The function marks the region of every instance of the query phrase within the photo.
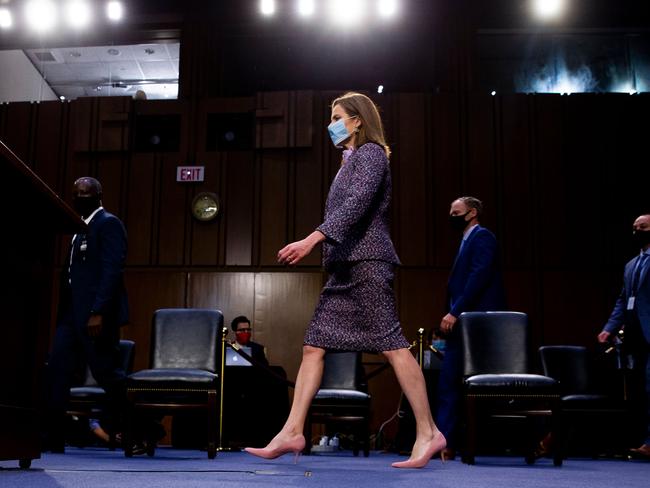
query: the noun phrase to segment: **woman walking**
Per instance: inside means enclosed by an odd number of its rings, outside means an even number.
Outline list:
[[[331,186],[326,205],[324,222],[305,239],[289,244],[278,252],[278,262],[293,266],[310,253],[316,244],[323,242],[323,263],[330,276],[322,292],[312,320],[305,334],[302,361],[297,378],[292,408],[284,427],[265,448],[245,448],[251,454],[271,460],[290,451],[297,455],[305,446],[303,430],[309,406],[321,383],[325,351],[330,350],[380,352],[388,359],[411,406],[416,420],[416,439],[409,460],[391,464],[397,468],[420,468],[425,466],[433,455],[446,447],[446,440],[432,419],[422,372],[409,350],[398,319],[393,288],[394,268],[399,262],[390,237],[389,222],[391,179],[388,159],[390,152],[385,140],[382,123],[376,106],[367,96],[357,93],[347,93],[333,101],[329,133],[335,146],[344,149],[342,165]]]

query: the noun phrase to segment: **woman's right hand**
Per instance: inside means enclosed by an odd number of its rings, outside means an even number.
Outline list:
[[[325,240],[325,236],[320,231],[315,231],[304,239],[289,244],[283,248],[278,253],[278,261],[280,264],[295,265],[312,251],[316,244]]]

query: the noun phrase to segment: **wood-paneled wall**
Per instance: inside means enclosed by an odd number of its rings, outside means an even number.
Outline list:
[[[292,379],[299,364],[301,337],[314,308],[323,279],[317,252],[294,270],[276,265],[276,251],[290,241],[303,237],[320,223],[327,190],[339,164],[340,153],[332,147],[325,132],[333,92],[279,92],[238,99],[134,102],[126,98],[79,99],[70,103],[13,104],[0,106],[0,137],[50,185],[67,200],[73,179],[85,174],[95,175],[104,183],[104,206],[124,220],[130,237],[127,276],[132,321],[123,334],[138,341],[136,367],[147,366],[150,315],[158,307],[219,307],[227,320],[244,313],[254,320],[255,338],[266,345],[272,363],[283,365]],[[647,161],[649,95],[490,95],[408,93],[377,96],[394,153],[391,161],[394,181],[393,236],[403,264],[396,285],[402,323],[410,340],[420,326],[430,330],[444,312],[446,278],[460,239],[447,226],[448,204],[459,195],[472,194],[485,200],[484,224],[495,231],[500,242],[510,308],[529,313],[534,329],[534,345],[557,343],[590,344],[606,319],[621,281],[622,265],[635,253],[630,240],[632,218],[648,207],[649,165]],[[242,151],[206,151],[207,113],[253,111],[258,113],[256,148]],[[132,151],[135,114],[180,114],[181,140],[177,153]],[[218,192],[223,210],[218,220],[206,224],[193,220],[188,209],[193,195],[206,190]],[[396,403],[396,386],[390,381],[374,386],[376,420],[390,416]],[[205,165],[206,181],[199,184],[176,183],[175,166],[187,164]],[[61,263],[69,241],[60,242]],[[14,195],[19,209],[21,195]]]

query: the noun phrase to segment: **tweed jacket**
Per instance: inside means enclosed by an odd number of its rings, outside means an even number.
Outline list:
[[[317,229],[327,237],[323,245],[323,264],[327,270],[337,263],[376,260],[399,264],[399,260],[390,237],[390,224],[391,178],[389,162],[383,148],[374,143],[367,143],[354,151],[338,172],[331,186],[326,203],[324,221]]]

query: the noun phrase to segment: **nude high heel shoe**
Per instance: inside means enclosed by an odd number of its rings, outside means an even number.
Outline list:
[[[248,447],[244,449],[247,452],[252,455],[266,459],[275,459],[287,453],[292,452],[294,455],[294,464],[296,464],[301,453],[305,446],[305,440],[304,436],[300,435],[289,441],[281,444],[273,448],[266,447],[264,448],[252,448]]]
[[[392,463],[392,467],[399,468],[422,468],[426,466],[431,458],[438,452],[443,450],[446,446],[446,440],[444,436],[440,431],[434,438],[433,438],[425,452],[419,457],[415,459],[411,459],[404,461]],[[442,462],[445,462],[445,457],[441,455]]]

